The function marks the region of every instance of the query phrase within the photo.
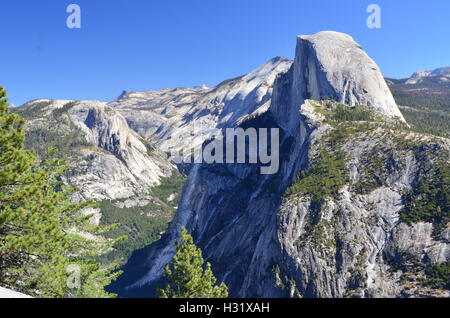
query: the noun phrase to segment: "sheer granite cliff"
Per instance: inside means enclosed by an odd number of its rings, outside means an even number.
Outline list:
[[[228,164],[198,164],[192,168],[176,217],[161,240],[135,254],[124,268],[124,274],[110,288],[122,296],[149,296],[163,277],[163,268],[174,254],[174,241],[178,239],[181,227],[186,227],[191,232],[219,280],[226,282],[233,297],[371,297],[448,296],[448,290],[427,288],[424,279],[428,268],[449,262],[448,200],[439,201],[440,218],[430,218],[416,211],[410,193],[419,189],[424,180],[439,180],[447,187],[443,194],[448,196],[446,171],[449,155],[449,140],[416,134],[409,131],[377,66],[349,36],[333,32],[323,32],[313,36],[299,37],[295,61],[287,71],[279,74],[275,82],[269,109],[251,119],[238,123],[242,127],[280,127],[280,169],[275,175],[260,175],[258,165]]]
[[[123,115],[132,129],[145,138],[152,138],[159,149],[165,152],[187,151],[212,137],[217,129],[235,126],[246,117],[266,111],[270,104],[274,82],[278,74],[286,72],[293,62],[283,57],[275,57],[245,75],[224,81],[212,88],[203,87],[187,88],[164,89],[159,91],[139,92],[124,92],[119,98],[108,105]]]
[[[28,120],[27,133],[28,137],[27,142],[29,147],[34,148],[40,157],[45,158],[48,150],[52,147],[59,149],[57,155],[67,160],[70,169],[67,175],[68,182],[78,189],[77,200],[91,199],[96,200],[113,200],[130,198],[137,199],[145,197],[151,187],[159,185],[162,177],[169,176],[174,168],[165,155],[157,150],[152,148],[148,142],[131,129],[122,115],[103,103],[95,101],[35,100],[20,107],[16,111]]]

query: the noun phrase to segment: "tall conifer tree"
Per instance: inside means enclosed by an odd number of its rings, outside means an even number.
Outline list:
[[[66,167],[61,159],[50,159],[41,163],[31,150],[25,150],[25,122],[19,115],[9,112],[6,92],[0,85],[0,285],[38,297],[107,297],[114,296],[104,291],[104,287],[121,273],[113,271],[115,266],[103,268],[95,257],[111,248],[115,241],[101,238],[101,234],[110,229],[93,225],[89,220],[93,215],[84,215],[83,210],[90,206],[90,202],[74,203],[69,200],[75,190],[62,183]]]
[[[201,249],[194,244],[192,236],[188,234],[187,230],[184,227],[181,232],[181,242],[176,242],[176,251],[173,259],[170,264],[166,265],[165,269],[166,275],[170,282],[165,289],[158,289],[158,295],[162,298],[224,298],[228,297],[228,287],[223,283],[217,287],[216,279],[212,272],[210,263],[207,263],[205,267]]]

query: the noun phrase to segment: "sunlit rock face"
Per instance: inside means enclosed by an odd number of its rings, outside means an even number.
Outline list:
[[[233,79],[226,80],[212,88],[203,87],[167,89],[145,92],[125,92],[116,100],[108,104],[122,114],[126,119],[131,128],[146,138],[152,138],[160,150],[167,152],[175,152],[188,151],[202,143],[213,136],[217,129],[235,126],[247,116],[266,111],[270,104],[274,81],[279,74],[287,71],[292,63],[289,59],[281,57],[276,57],[247,74]]]
[[[294,71],[294,85],[302,89],[304,98],[319,100],[329,97],[334,98],[339,102],[350,105],[362,104],[372,107],[385,116],[398,118],[404,120],[386,83],[378,66],[349,35],[329,31],[325,31],[309,36],[299,36],[297,42],[297,48]]]
[[[31,298],[33,297],[20,293],[16,292],[12,290],[1,287],[0,288],[0,299],[3,298]]]
[[[399,279],[400,275],[391,270],[390,264],[402,250],[406,250],[419,260],[429,259],[437,263],[450,260],[446,231],[441,237],[433,237],[428,223],[409,225],[399,222],[399,215],[404,205],[402,194],[411,189],[420,175],[422,165],[433,166],[432,152],[449,152],[449,141],[436,142],[431,138],[423,138],[420,160],[416,149],[397,150],[396,142],[381,127],[369,134],[364,131],[358,132],[343,144],[349,176],[348,184],[342,187],[336,197],[325,199],[318,208],[310,196],[299,194],[285,197],[286,191],[301,170],[309,169],[316,164],[315,157],[333,129],[316,109],[314,100],[332,99],[350,106],[365,105],[388,120],[392,118],[403,119],[377,66],[350,36],[334,32],[322,32],[314,36],[299,36],[295,60],[289,68],[277,75],[267,111],[243,123],[242,127],[276,127],[280,129],[280,169],[275,175],[260,175],[258,165],[242,164],[198,164],[192,168],[177,214],[167,232],[160,241],[136,253],[124,268],[124,274],[110,288],[122,296],[151,296],[150,292],[162,281],[164,265],[170,261],[174,253],[174,242],[178,239],[181,227],[186,227],[202,250],[205,258],[213,264],[213,270],[219,280],[227,283],[232,297],[400,297],[405,289]],[[364,194],[355,191],[354,184],[364,179],[367,158],[378,152],[391,154],[389,161],[392,166],[385,176],[385,183]],[[412,140],[418,136],[405,134],[397,137]],[[447,295],[445,291],[440,291],[439,297]]]
[[[229,127],[280,128],[280,168],[274,175],[261,175],[260,165],[244,164],[195,164],[191,169],[177,213],[166,234],[157,242],[135,253],[124,269],[124,274],[109,288],[123,296],[149,297],[162,280],[164,267],[172,258],[181,227],[186,227],[212,267],[219,282],[225,281],[233,297],[389,297],[414,296],[415,292],[429,296],[449,296],[446,291],[438,291],[434,294],[414,286],[406,286],[392,266],[405,251],[416,261],[436,265],[450,260],[449,230],[435,235],[432,223],[422,222],[408,224],[400,222],[400,213],[404,206],[403,195],[415,186],[419,178],[430,178],[423,169],[435,165],[433,155],[449,153],[449,141],[405,132],[394,137],[383,127],[369,131],[358,131],[342,144],[349,178],[335,196],[324,199],[319,206],[310,196],[302,194],[286,195],[286,191],[295,181],[300,171],[306,171],[317,165],[316,156],[334,128],[315,107],[318,100],[332,100],[350,106],[366,106],[388,120],[395,118],[404,121],[376,64],[349,35],[333,32],[322,32],[314,35],[298,37],[294,62],[278,56],[246,75],[225,81],[212,88],[204,87],[167,89],[145,92],[124,92],[118,99],[108,103],[89,101],[33,101],[23,107],[34,115],[29,124],[31,130],[47,129],[63,136],[69,133],[82,137],[80,143],[73,146],[77,156],[71,156],[69,182],[79,188],[79,199],[111,200],[128,199],[123,203],[132,206],[146,199],[148,190],[158,184],[176,166],[166,157],[169,152],[188,150],[206,142],[219,130]],[[366,177],[369,159],[378,154],[387,154],[384,182],[367,193],[358,193],[354,186]],[[409,146],[416,139],[422,140],[420,146]],[[57,120],[49,121],[55,112],[61,113]],[[408,146],[398,147],[399,139]]]
[[[445,76],[450,75],[450,67],[441,67],[431,71],[422,71],[422,70],[414,72],[411,76],[411,78],[431,77],[436,76]]]
[[[172,171],[175,167],[162,152],[156,149],[150,149],[148,142],[131,129],[123,116],[105,103],[94,101],[34,100],[24,105],[17,110],[20,114],[25,115],[28,122],[27,126],[31,148],[41,147],[45,149],[55,144],[63,151],[59,155],[66,159],[70,169],[66,177],[69,184],[77,188],[77,192],[74,197],[77,201],[86,199],[103,200],[113,200],[129,198],[137,199],[145,197],[151,187],[159,185],[162,177],[170,176]]]

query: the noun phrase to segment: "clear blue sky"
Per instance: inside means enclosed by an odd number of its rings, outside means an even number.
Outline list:
[[[386,77],[406,77],[418,69],[429,69],[450,65],[450,0],[341,0],[152,0],[17,0],[2,1],[0,12],[1,47],[0,52],[0,84],[7,88],[12,103],[18,105],[35,98],[93,99],[108,101],[115,98],[124,90],[151,90],[169,87],[204,85],[212,86],[223,80],[246,73],[274,56],[294,57],[296,35],[313,33],[323,30],[333,30],[350,33],[380,66]],[[76,30],[66,28],[66,7],[71,3],[80,4],[82,11],[82,29]],[[378,3],[382,10],[382,28],[374,30],[366,28],[366,7],[371,3]]]

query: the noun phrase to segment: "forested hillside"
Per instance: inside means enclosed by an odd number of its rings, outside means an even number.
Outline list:
[[[387,79],[388,84],[401,111],[408,123],[416,130],[420,132],[449,137],[450,133],[450,80],[445,76],[436,76],[426,78],[401,80]]]

